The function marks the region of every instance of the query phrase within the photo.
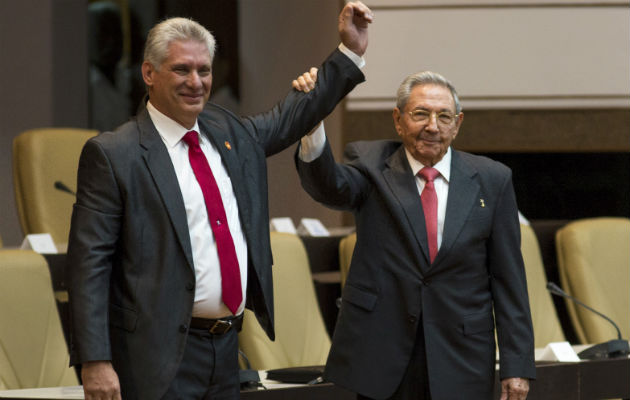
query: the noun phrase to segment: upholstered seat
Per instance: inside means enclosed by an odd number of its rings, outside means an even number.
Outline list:
[[[339,261],[341,280],[342,289],[347,278],[351,262],[354,249],[357,239],[356,233],[352,233],[341,239],[339,243]]]
[[[45,259],[40,255],[31,251],[2,249],[0,253],[0,389],[14,389],[79,385],[74,369],[69,368],[69,356],[53,293],[49,271]]]
[[[262,370],[290,367],[317,365],[325,364],[331,343],[317,301],[306,251],[301,240],[297,235],[271,232],[271,245],[274,262],[273,275],[276,338],[274,342],[269,340],[251,311],[246,309],[243,328],[239,336],[239,346],[246,355],[253,369]]]
[[[565,337],[551,295],[546,288],[547,280],[537,238],[533,230],[530,226],[521,224],[521,250],[524,262],[528,289],[530,307],[534,332],[535,346],[536,348],[544,347],[551,342],[565,341]]]
[[[557,232],[556,239],[558,262],[561,284],[565,291],[587,305],[609,317],[619,325],[623,339],[630,337],[630,218],[595,218],[575,221],[568,224]],[[617,337],[616,331],[611,324],[601,317],[577,305],[570,301],[566,301],[568,311],[579,340],[583,343],[595,343],[604,342]]]
[[[16,201],[20,223],[24,234],[39,233],[50,233],[55,243],[67,243],[72,209],[75,199],[74,195],[55,188],[56,182],[60,182],[72,191],[76,190],[76,181],[78,162],[82,147],[89,138],[97,134],[98,131],[67,128],[36,129],[23,132],[13,140],[13,176]]]

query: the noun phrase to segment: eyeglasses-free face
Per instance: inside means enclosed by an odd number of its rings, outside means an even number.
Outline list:
[[[405,147],[413,157],[426,166],[432,166],[440,161],[457,135],[463,119],[463,113],[455,114],[453,110],[455,109],[454,99],[449,89],[439,85],[428,84],[415,86],[412,90],[404,110],[394,109],[393,114],[394,123],[398,134],[401,138]]]

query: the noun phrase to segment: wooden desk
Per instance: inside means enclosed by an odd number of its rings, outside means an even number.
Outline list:
[[[630,399],[630,357],[609,360],[587,361],[576,363],[541,363],[537,365],[537,380],[531,383],[528,400],[583,400],[621,398]],[[248,400],[355,400],[354,394],[334,385],[327,383],[313,386],[302,386],[287,388],[241,392],[241,399]],[[0,399],[6,400],[33,399],[55,400],[82,399],[79,393],[77,397],[77,390],[64,390],[60,388],[49,388],[12,391],[0,391]],[[495,383],[495,400],[500,398],[500,384],[497,376]]]
[[[584,361],[576,363],[538,363],[536,369],[537,379],[531,382],[528,400],[566,400],[626,398],[630,399],[630,357],[616,359]],[[500,392],[498,378],[495,387],[496,399],[499,399]]]

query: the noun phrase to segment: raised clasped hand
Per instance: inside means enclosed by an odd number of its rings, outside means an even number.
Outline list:
[[[367,48],[368,40],[368,26],[373,20],[374,16],[371,10],[364,4],[360,1],[346,3],[339,16],[338,27],[342,43],[349,49],[358,55],[362,57]]]
[[[297,90],[307,93],[315,87],[315,83],[317,79],[317,73],[318,69],[312,66],[309,71],[304,73],[296,78],[296,79],[292,81],[292,87]]]

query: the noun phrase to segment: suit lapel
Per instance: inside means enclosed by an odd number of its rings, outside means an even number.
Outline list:
[[[422,205],[415,180],[405,154],[404,146],[401,145],[399,149],[385,162],[387,166],[383,172],[384,178],[394,195],[401,205],[416,239],[418,247],[420,248],[425,260],[419,264],[425,266],[430,266],[426,228]]]
[[[453,150],[452,159],[451,175],[449,185],[449,189],[445,219],[441,246],[434,263],[438,263],[444,254],[448,254],[465,223],[467,218],[479,196],[480,187],[478,183],[474,178],[477,173],[472,167],[462,160],[457,151]]]
[[[177,238],[183,250],[189,265],[192,270],[193,268],[192,251],[190,241],[186,212],[185,207],[177,178],[171,159],[165,146],[150,118],[147,110],[145,109],[138,115],[137,120],[140,133],[140,144],[144,149],[143,157],[162,199],[166,209]]]

